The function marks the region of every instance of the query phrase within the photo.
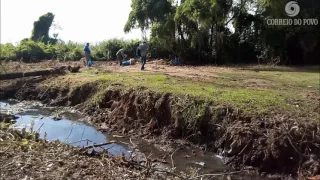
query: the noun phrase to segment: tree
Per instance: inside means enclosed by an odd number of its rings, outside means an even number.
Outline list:
[[[151,43],[158,56],[164,56],[160,51],[170,54],[180,54],[181,60],[190,61],[197,63],[214,62],[218,64],[233,63],[251,63],[256,62],[271,63],[275,61],[284,64],[309,64],[318,63],[320,44],[320,26],[271,26],[266,23],[268,18],[279,19],[285,19],[290,18],[285,11],[285,7],[288,0],[181,0],[179,4],[174,5],[173,1],[161,0],[132,0],[132,8],[127,22],[124,28],[125,33],[134,28],[139,28],[142,30],[151,29]],[[320,1],[312,0],[299,0],[300,12],[295,18],[304,19],[316,19],[320,20]],[[233,28],[234,32],[230,33]]]
[[[44,42],[46,45],[51,39],[49,36],[49,31],[54,19],[54,14],[50,12],[41,16],[40,16],[38,20],[34,22],[31,38],[31,40],[32,40],[36,42]]]

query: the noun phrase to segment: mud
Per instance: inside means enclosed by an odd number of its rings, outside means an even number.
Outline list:
[[[8,86],[1,86],[0,91],[5,99],[11,97],[20,100],[39,100],[50,105],[69,106],[74,106],[85,114],[90,116],[90,122],[104,131],[111,131],[142,138],[164,147],[171,152],[180,146],[198,146],[203,148],[203,152],[210,151],[222,154],[227,164],[239,170],[251,167],[261,174],[279,174],[284,176],[303,177],[308,177],[320,174],[320,130],[318,122],[301,119],[283,114],[273,114],[256,117],[248,117],[239,111],[230,107],[220,106],[213,103],[195,99],[191,97],[175,97],[168,93],[158,94],[145,89],[119,89],[119,87],[111,87],[105,90],[101,99],[92,103],[97,91],[97,82],[84,85],[75,89],[70,89],[66,87],[56,88],[49,88],[26,78],[22,89],[22,83],[15,83]]]
[[[1,122],[8,123],[12,123],[10,122],[15,121],[16,118],[17,120],[17,117],[13,115],[4,114],[0,112],[0,124]]]
[[[22,73],[24,72],[12,73],[0,74],[0,80],[6,80],[20,78],[24,77],[39,76],[59,75],[61,75],[65,73],[66,67],[61,67],[57,68],[49,70],[44,70],[28,72]]]

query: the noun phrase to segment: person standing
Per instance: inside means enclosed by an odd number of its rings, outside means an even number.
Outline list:
[[[91,51],[89,47],[89,43],[87,43],[84,48],[85,59],[84,66],[87,66],[88,64],[88,62],[91,56]]]
[[[139,55],[140,52],[140,59],[142,64],[141,69],[142,70],[146,69],[145,68],[146,60],[147,52],[149,47],[147,43],[145,42],[147,41],[144,41],[138,46],[136,54]]]

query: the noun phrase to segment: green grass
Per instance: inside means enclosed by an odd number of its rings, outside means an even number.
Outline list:
[[[231,78],[236,81],[232,81],[233,84],[241,82],[245,80],[252,79],[257,79],[266,80],[268,84],[268,88],[287,89],[292,89],[292,87],[295,91],[297,88],[310,88],[315,90],[319,90],[320,89],[319,82],[319,73],[313,72],[315,73],[307,72],[292,72],[270,71],[261,71],[257,72],[253,71],[236,71],[232,72],[222,72],[216,73],[216,74],[230,78]],[[239,86],[242,84],[238,84]]]
[[[144,87],[157,92],[170,92],[177,95],[190,95],[201,99],[213,101],[217,104],[226,104],[240,109],[249,115],[267,113],[274,111],[281,112],[285,111],[291,114],[304,111],[312,114],[311,110],[314,109],[314,102],[312,103],[308,100],[304,99],[300,94],[306,89],[319,90],[319,85],[317,82],[317,74],[313,73],[275,72],[261,72],[245,71],[225,72],[217,73],[222,76],[212,82],[204,82],[192,81],[185,78],[179,78],[173,77],[160,73],[136,72],[128,73],[116,73],[96,74],[91,70],[65,76],[70,81],[76,81],[81,80],[80,84],[98,81],[106,82],[105,85],[101,85],[100,89],[106,89],[108,85],[116,84],[120,84],[128,88],[135,87]],[[262,88],[248,88],[244,85],[243,81],[251,78],[267,80],[271,82]],[[299,102],[299,107],[298,109],[295,102]],[[96,99],[101,96],[98,92]],[[313,86],[310,88],[307,86]]]

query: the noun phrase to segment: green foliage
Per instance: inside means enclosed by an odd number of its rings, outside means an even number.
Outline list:
[[[49,42],[54,42],[54,40],[53,39],[49,37],[49,31],[54,19],[54,14],[53,14],[49,12],[50,13],[48,13],[44,15],[40,16],[38,20],[34,22],[33,26],[32,34],[30,39],[36,42],[43,42],[47,44]]]
[[[167,0],[132,0],[132,11],[130,12],[128,20],[126,24],[125,23],[124,31],[127,32],[136,27],[140,28],[142,30],[149,28],[150,23],[161,22],[165,21],[166,19],[165,15],[171,12],[171,2]]]
[[[151,35],[150,42],[153,46],[153,54],[159,57],[163,56],[162,52],[167,55],[172,54],[180,54],[181,61],[191,61],[195,63],[201,63],[214,62],[218,64],[233,63],[271,63],[277,58],[281,64],[318,64],[320,45],[320,35],[319,26],[271,26],[266,23],[267,18],[280,19],[291,19],[285,12],[285,6],[288,0],[182,0],[179,5],[174,4],[173,1],[132,0],[132,8],[127,22],[124,28],[125,33],[137,27],[142,30],[151,29]],[[303,1],[299,1],[300,13],[295,18],[305,18],[320,19],[320,1],[308,0]],[[232,24],[235,31],[232,33],[228,30]]]
[[[16,59],[16,49],[13,44],[9,43],[5,43],[7,44],[1,44],[0,47],[0,60],[15,59]]]
[[[10,60],[18,60],[22,59],[27,62],[38,60],[53,59],[57,59],[63,61],[71,60],[72,61],[77,61],[84,57],[83,52],[84,44],[75,43],[70,41],[69,42],[59,41],[57,43],[53,44],[50,43],[46,44],[42,42],[36,42],[28,39],[24,39],[16,46],[10,43],[5,44],[1,44],[1,52],[0,59],[3,60],[7,59]],[[139,40],[133,40],[127,41],[120,39],[112,39],[107,41],[104,41],[94,46],[91,46],[93,60],[103,60],[116,59],[116,52],[121,48],[126,48],[126,53],[130,58],[135,56],[136,49],[139,44]]]
[[[70,60],[74,61],[79,60],[84,56],[82,54],[83,50],[84,44],[82,44],[74,43],[70,41],[67,43],[60,41],[54,46],[55,48],[55,54],[57,59],[65,61],[66,60]]]
[[[137,40],[126,41],[121,39],[109,39],[111,40],[104,41],[99,44],[96,46],[92,47],[93,53],[93,57],[96,59],[116,59],[116,54],[119,49],[124,48],[125,48],[125,53],[130,57],[134,57],[136,49],[139,43],[139,41]]]
[[[179,5],[172,0],[132,0],[132,8],[123,31],[128,32],[135,28],[139,28],[143,31],[151,30],[150,42],[150,52],[153,58],[167,58],[171,55],[179,55],[181,62],[227,64],[244,63],[287,64],[319,64],[320,38],[319,26],[271,26],[266,23],[268,18],[282,18],[291,19],[285,12],[285,5],[288,0],[182,0]],[[54,39],[47,36],[55,16],[51,13],[47,13],[39,18],[34,24],[31,38],[32,42],[27,39],[23,40],[15,47],[11,44],[1,45],[1,52],[0,59],[37,59],[81,60],[83,51],[84,44],[80,44],[58,40],[58,33],[54,33]],[[127,41],[120,39],[111,39],[102,42],[97,45],[91,46],[93,60],[103,60],[116,59],[116,52],[121,48],[126,48],[126,54],[134,58],[138,40]],[[300,12],[295,18],[310,18],[320,20],[320,1],[311,0],[299,1]],[[58,28],[53,23],[53,29]],[[234,33],[229,29],[234,27]]]
[[[39,43],[29,40],[25,40],[27,41],[21,41],[21,43],[16,47],[17,53],[16,55],[17,59],[30,60],[37,60],[44,59],[45,57],[45,53],[43,49],[41,47]]]

